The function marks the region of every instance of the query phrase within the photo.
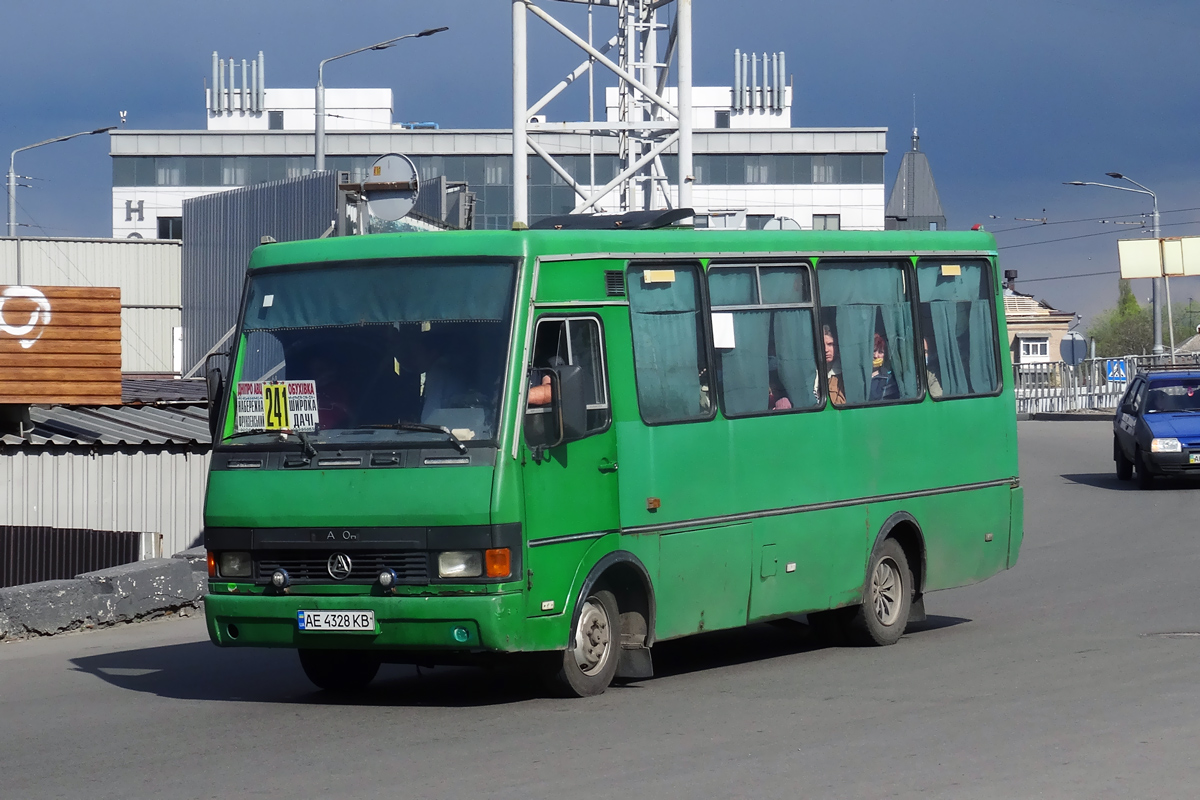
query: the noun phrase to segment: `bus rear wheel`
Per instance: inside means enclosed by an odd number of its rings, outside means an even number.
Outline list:
[[[619,606],[613,593],[606,590],[593,591],[584,601],[580,610],[574,636],[574,646],[560,653],[554,653],[550,664],[549,687],[557,695],[567,697],[583,697],[599,695],[605,691],[611,683],[618,667],[621,643]]]
[[[886,539],[873,554],[869,563],[863,601],[849,624],[849,632],[853,641],[859,644],[883,646],[896,643],[904,633],[908,623],[913,591],[913,576],[903,549],[895,539]]]
[[[352,692],[364,689],[376,676],[381,664],[380,659],[366,652],[333,650],[299,649],[298,654],[302,669],[310,681],[322,690],[333,692]]]

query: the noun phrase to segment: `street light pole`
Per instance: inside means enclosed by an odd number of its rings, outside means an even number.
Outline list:
[[[99,129],[74,133],[66,136],[52,138],[13,150],[10,155],[10,164],[7,175],[7,234],[11,237],[17,237],[16,206],[16,190],[15,157],[16,153],[50,144],[64,141],[82,136],[106,133],[116,128],[116,125]]]
[[[325,171],[325,92],[323,82],[323,69],[326,63],[366,51],[388,49],[403,39],[426,37],[447,30],[449,27],[440,27],[400,36],[319,61],[317,82],[315,90],[315,122],[314,139],[315,171]]]
[[[1139,188],[1132,188],[1103,183],[1075,181],[1065,182],[1065,185],[1082,186],[1095,186],[1148,195],[1152,198],[1153,208],[1152,224],[1154,239],[1158,239],[1160,235],[1160,220],[1156,194],[1141,184],[1120,173],[1108,172],[1109,177],[1128,181]],[[1163,344],[1159,290],[1159,278],[1153,278],[1152,283],[1151,305],[1152,309],[1153,345],[1152,354],[1157,357],[1162,355],[1164,349]],[[1169,319],[1171,315],[1168,282],[1167,297]],[[1171,332],[1172,360],[1174,355],[1173,329]]]

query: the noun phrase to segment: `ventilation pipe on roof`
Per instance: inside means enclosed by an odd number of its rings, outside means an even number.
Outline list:
[[[233,58],[228,59],[229,77],[227,105],[227,110],[232,114],[234,107],[235,77],[235,63]]]
[[[208,102],[210,112],[217,113],[218,109],[218,94],[217,90],[218,78],[218,55],[217,51],[213,51],[212,56],[212,70],[211,81]]]
[[[265,102],[265,62],[263,52],[259,51],[257,59],[258,63],[258,111],[263,113],[266,109]]]
[[[248,67],[248,61],[243,58],[241,63],[242,69],[240,93],[240,107],[243,112],[249,111]]]
[[[785,51],[780,51],[778,55],[778,64],[779,108],[781,112],[786,106],[786,99],[785,95],[786,89],[785,83],[786,79],[785,56]]]
[[[250,70],[251,90],[250,95],[251,101],[251,112],[257,112],[260,110],[258,104],[258,64],[257,60],[250,60]]]
[[[224,110],[225,104],[225,73],[224,60],[220,59],[218,63],[217,83],[214,85],[217,92],[216,109],[218,114]]]
[[[737,111],[742,111],[742,69],[741,67],[742,57],[739,49],[735,49],[734,58],[734,78],[732,86],[732,108]]]
[[[774,108],[774,88],[772,78],[772,71],[768,55],[764,51],[763,58],[763,89],[764,97],[763,106],[764,110]]]

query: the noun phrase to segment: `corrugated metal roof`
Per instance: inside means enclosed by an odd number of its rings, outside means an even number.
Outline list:
[[[175,406],[168,408],[145,405],[112,407],[30,407],[29,413],[33,429],[26,439],[10,434],[0,437],[2,444],[19,446],[70,445],[141,445],[196,444],[207,445],[211,443],[206,407],[198,405]]]
[[[156,405],[177,403],[196,404],[207,404],[207,388],[205,380],[145,379],[122,378],[122,401],[126,404],[152,404]]]

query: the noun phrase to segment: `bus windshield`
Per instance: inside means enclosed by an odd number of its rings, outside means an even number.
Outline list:
[[[496,436],[506,354],[510,336],[515,265],[510,262],[478,263],[420,263],[394,262],[300,267],[252,274],[246,296],[239,367],[232,386],[234,419],[231,433],[252,442],[254,434],[288,430],[306,431],[314,442],[363,445],[446,440],[444,434],[412,428],[443,426],[465,443],[492,441]]]

